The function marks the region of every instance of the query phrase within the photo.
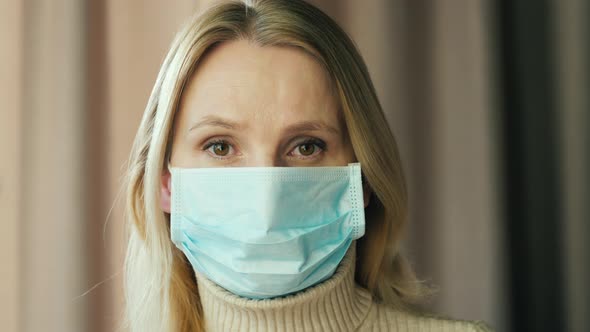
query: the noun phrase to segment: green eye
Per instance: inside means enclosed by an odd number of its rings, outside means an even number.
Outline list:
[[[307,144],[303,144],[299,145],[298,149],[300,154],[304,156],[308,156],[313,154],[315,151],[315,144],[311,143],[305,143]]]
[[[216,143],[212,146],[213,152],[214,154],[220,156],[226,156],[229,152],[229,145],[225,143]]]

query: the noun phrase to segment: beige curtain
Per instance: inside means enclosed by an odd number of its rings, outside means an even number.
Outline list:
[[[3,262],[2,275],[8,277],[2,284],[2,293],[9,295],[1,310],[9,330],[54,330],[69,331],[82,330],[88,317],[87,307],[76,304],[75,297],[84,289],[87,278],[85,265],[87,250],[85,241],[87,225],[82,222],[86,195],[83,185],[85,175],[84,160],[80,157],[85,147],[83,137],[84,105],[83,30],[81,26],[84,8],[82,2],[65,0],[52,2],[32,1],[25,5],[19,1],[2,1],[2,49],[7,55],[2,62],[3,74],[3,99],[10,101],[8,107],[2,107],[2,145],[5,153],[2,163],[7,169],[2,171],[2,204],[11,204],[2,207],[3,217],[8,213],[8,220],[2,220],[8,232],[2,232],[2,252],[9,254]]]
[[[162,59],[177,28],[193,13],[213,1],[182,0],[167,3],[159,0],[98,1],[72,0],[4,0],[0,2],[0,97],[4,104],[0,113],[0,146],[3,152],[0,173],[0,209],[3,219],[0,246],[2,265],[0,269],[0,330],[9,331],[113,331],[120,322],[122,311],[122,268],[125,243],[121,186],[130,146]],[[509,319],[504,266],[507,253],[503,249],[500,187],[493,91],[494,75],[491,65],[490,0],[433,1],[389,0],[356,1],[312,0],[351,33],[367,63],[390,124],[399,142],[408,178],[411,202],[411,225],[404,248],[420,276],[441,288],[430,309],[458,318],[486,320],[499,331],[507,330]],[[564,191],[567,195],[566,224],[570,323],[576,332],[588,325],[588,299],[582,295],[587,292],[588,264],[581,264],[588,249],[584,235],[589,214],[584,199],[588,197],[588,160],[580,157],[588,138],[588,84],[588,54],[582,0],[555,1],[559,31],[561,98],[563,133]]]
[[[0,212],[2,216],[2,229],[0,233],[0,260],[2,264],[0,268],[0,328],[9,332],[18,331],[18,316],[20,303],[19,260],[20,236],[19,225],[20,215],[19,210],[21,191],[19,180],[21,176],[19,155],[21,143],[20,133],[21,123],[20,114],[22,107],[21,91],[22,87],[22,56],[23,52],[20,46],[22,42],[23,9],[17,1],[1,1],[0,6],[0,58],[4,59],[0,63],[0,97],[3,102],[0,112],[0,148],[2,155],[0,162]]]

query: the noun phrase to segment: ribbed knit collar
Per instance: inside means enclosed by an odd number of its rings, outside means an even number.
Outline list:
[[[280,298],[259,300],[246,299],[229,292],[197,272],[197,282],[205,319],[206,331],[343,331],[354,331],[360,325],[367,315],[372,301],[370,293],[365,289],[355,285],[354,276],[356,257],[356,242],[354,240],[333,276],[321,283],[293,295]]]

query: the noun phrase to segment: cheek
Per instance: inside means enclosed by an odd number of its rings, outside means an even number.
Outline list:
[[[357,159],[351,142],[348,136],[342,140],[342,155],[344,159],[348,162],[353,162],[357,161]]]
[[[353,148],[352,150],[352,146],[348,146],[348,147],[345,154],[346,162],[347,164],[350,163],[358,161],[355,154]]]
[[[341,141],[334,145],[333,145],[331,150],[327,152],[327,157],[325,160],[326,165],[333,165],[344,166],[350,163],[357,161],[355,155],[354,151],[350,143],[344,142]]]
[[[191,142],[184,140],[184,141],[179,137],[174,137],[171,153],[170,160],[172,165],[176,167],[194,167],[199,166],[199,155],[197,150],[197,146]]]

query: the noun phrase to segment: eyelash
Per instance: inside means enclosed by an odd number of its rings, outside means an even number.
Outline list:
[[[310,156],[304,157],[295,157],[303,160],[316,158],[318,154],[322,153],[326,151],[326,143],[323,141],[319,139],[315,138],[308,138],[298,143],[291,151],[293,151],[298,147],[302,145],[311,144],[317,146],[320,150],[316,155],[315,151],[314,154]],[[289,154],[291,153],[290,151]]]
[[[323,140],[315,138],[308,138],[296,144],[294,148],[290,150],[289,154],[293,151],[299,146],[309,144],[313,144],[319,148],[320,150],[318,154],[326,151],[326,144]],[[215,139],[207,142],[203,147],[203,151],[207,151],[212,147],[217,144],[227,144],[233,150],[233,145],[224,139]],[[228,159],[227,157],[217,156],[213,153],[209,153],[213,158],[222,160],[224,159]],[[314,155],[307,157],[294,157],[296,158],[306,160],[304,159],[309,159],[316,158],[317,154],[314,153]]]
[[[223,139],[216,139],[209,141],[204,145],[203,150],[203,151],[207,151],[208,150],[212,147],[217,144],[226,144],[232,148],[233,148],[232,144],[230,144],[227,140]],[[216,159],[223,160],[223,159],[227,159],[227,157],[220,156],[216,156],[214,153],[210,152],[209,155]]]

